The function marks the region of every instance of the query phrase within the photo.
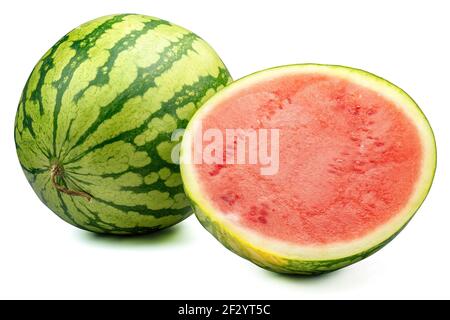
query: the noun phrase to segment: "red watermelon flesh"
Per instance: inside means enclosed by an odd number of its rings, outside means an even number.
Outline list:
[[[402,90],[382,79],[363,71],[344,67],[301,65],[265,71],[238,81],[212,100],[197,113],[188,127],[182,150],[188,148],[195,154],[200,151],[194,147],[192,137],[212,129],[218,129],[226,136],[226,129],[279,129],[279,169],[274,175],[262,175],[260,170],[268,164],[195,163],[181,166],[187,193],[197,207],[196,213],[200,220],[221,242],[234,251],[260,265],[276,271],[281,262],[266,263],[268,259],[280,256],[288,261],[335,261],[347,259],[344,265],[354,262],[356,256],[379,246],[398,233],[418,208],[428,192],[434,172],[435,158],[434,138],[428,123],[418,107]],[[303,265],[292,270],[279,269],[283,272],[312,271],[313,265]],[[236,144],[228,142],[224,149],[223,160],[231,149],[236,152]]]
[[[343,79],[322,75],[302,74],[256,84],[225,100],[203,119],[203,129],[220,128],[225,136],[225,128],[278,128],[280,132],[280,146],[279,169],[277,175],[260,175],[260,165],[235,165],[199,164],[197,169],[204,188],[208,196],[224,214],[237,215],[240,223],[262,234],[279,239],[302,244],[323,244],[349,240],[363,236],[395,215],[409,198],[419,173],[422,156],[421,142],[416,128],[412,121],[391,102],[375,92]]]

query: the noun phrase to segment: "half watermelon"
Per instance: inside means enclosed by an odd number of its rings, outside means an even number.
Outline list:
[[[427,120],[415,102],[402,90],[391,83],[368,72],[343,66],[306,64],[279,67],[255,73],[233,83],[208,101],[194,116],[186,129],[181,148],[181,171],[186,193],[194,204],[196,215],[205,228],[230,250],[264,268],[282,273],[317,274],[338,269],[363,259],[381,248],[396,236],[412,217],[424,200],[431,186],[436,166],[436,147],[432,130]]]

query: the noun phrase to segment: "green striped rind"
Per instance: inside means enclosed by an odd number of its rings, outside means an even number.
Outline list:
[[[196,205],[194,205],[194,211],[198,219],[205,229],[209,231],[213,236],[229,250],[263,268],[268,270],[280,273],[307,275],[316,275],[337,270],[364,259],[379,250],[394,238],[401,230],[397,232],[390,238],[374,247],[367,250],[359,254],[339,259],[310,261],[291,259],[266,252],[256,247],[246,244],[225,228],[218,222],[214,221]]]
[[[161,19],[140,15],[124,14],[103,17],[89,22],[73,30],[56,43],[37,64],[24,87],[16,118],[15,137],[18,156],[25,175],[39,197],[50,209],[67,222],[89,231],[123,234],[148,232],[173,225],[192,213],[183,189],[178,165],[172,162],[170,154],[177,141],[171,141],[172,132],[179,128],[185,128],[191,116],[206,100],[231,81],[231,77],[220,59],[207,43],[191,32]],[[92,200],[57,192],[50,181],[50,169],[55,163],[64,167],[64,178],[58,182],[70,189],[81,190],[93,196]]]

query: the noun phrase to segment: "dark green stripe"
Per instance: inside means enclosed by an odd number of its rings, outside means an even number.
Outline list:
[[[56,144],[58,125],[58,117],[61,109],[63,96],[72,79],[75,70],[84,62],[89,59],[88,51],[92,48],[105,32],[109,30],[117,23],[121,22],[126,15],[116,15],[106,21],[97,27],[83,38],[75,41],[71,44],[71,48],[75,51],[75,55],[71,58],[69,62],[63,69],[61,73],[61,77],[52,84],[57,90],[56,98],[53,117],[53,155],[57,156]]]
[[[163,167],[166,167],[170,170],[175,173],[179,172],[179,166],[176,164],[166,163],[162,166],[161,164],[164,160],[157,158],[155,154],[154,160],[149,164],[143,167],[129,167],[124,171],[118,173],[98,174],[85,174],[76,172],[79,168],[65,168],[65,172],[71,175],[80,175],[98,177],[106,179],[107,178],[111,178],[116,179],[127,173],[134,173],[144,177],[150,174],[150,173],[159,171]]]
[[[47,167],[41,168],[34,168],[30,169],[25,167],[24,165],[20,163],[22,170],[31,175],[32,175],[32,179],[30,180],[30,184],[32,185],[34,184],[36,180],[38,175],[45,173],[48,173],[48,169]]]
[[[190,206],[180,209],[171,209],[171,208],[156,210],[152,210],[143,205],[130,206],[126,205],[121,205],[99,198],[95,197],[95,201],[105,204],[116,209],[124,212],[124,214],[131,211],[136,212],[142,215],[148,216],[152,216],[158,218],[165,217],[171,215],[183,215],[188,214],[192,211]]]
[[[149,122],[155,117],[160,117],[166,114],[170,114],[176,118],[176,113],[177,107],[183,106],[191,102],[198,106],[199,103],[206,94],[208,90],[212,88],[216,90],[221,86],[226,85],[231,78],[225,69],[221,68],[217,77],[209,75],[200,77],[194,84],[186,85],[171,98],[162,104],[161,109],[147,118],[141,126],[137,128],[123,133],[113,138],[103,142],[91,148],[81,155],[77,160],[81,159],[85,155],[93,151],[120,140],[124,140],[131,143],[135,137],[145,131]],[[143,177],[160,169],[163,162],[172,172],[179,172],[179,166],[175,164],[167,163],[159,157],[156,148],[161,142],[170,140],[171,133],[163,133],[151,142],[139,148],[140,151],[145,151],[152,155],[152,161],[149,165],[139,168],[130,167],[122,173],[98,175],[91,174],[91,176],[98,176],[102,178],[118,178],[125,173],[136,173]],[[179,193],[183,193],[183,186],[169,187],[165,186],[164,181],[160,180],[150,185],[143,184],[136,187],[122,187],[121,191],[130,191],[136,193],[146,193],[153,190],[165,190],[172,197]],[[65,164],[66,172],[72,175],[78,175],[75,167],[70,168]],[[141,209],[143,214],[148,210]]]
[[[123,191],[127,191],[137,193],[147,193],[154,190],[159,191],[163,190],[169,194],[169,197],[173,198],[177,194],[184,193],[183,186],[181,185],[174,187],[169,187],[165,186],[164,181],[160,180],[150,185],[143,184],[136,187],[121,187],[120,190]],[[180,213],[179,209],[171,209],[151,210],[144,206],[128,206],[115,204],[114,202],[107,201],[94,196],[94,199],[98,201],[120,210],[133,211],[139,212],[141,214],[154,215],[160,217],[169,214],[175,215]],[[77,173],[70,173],[66,170],[67,174],[65,175],[65,179],[73,185],[75,189],[82,190],[82,188],[74,181],[77,181],[83,184],[83,190],[89,192],[89,185],[93,185],[92,183],[84,181],[80,179],[73,176]],[[179,167],[175,164],[173,170],[179,171]],[[111,178],[119,178],[118,174]],[[132,170],[128,170],[127,172],[132,172]],[[138,172],[138,174],[142,174],[142,172]],[[160,212],[158,216],[158,212]]]
[[[218,76],[216,77],[209,75],[199,77],[198,81],[190,85],[185,85],[168,100],[161,104],[161,108],[149,117],[137,128],[123,132],[112,138],[106,140],[90,148],[69,161],[64,162],[65,165],[77,162],[90,153],[113,143],[120,141],[124,141],[129,143],[133,143],[134,139],[148,129],[148,125],[153,118],[157,117],[161,117],[167,114],[171,114],[177,120],[176,109],[190,103],[194,103],[198,108],[198,104],[210,89],[218,90],[219,86],[225,86],[231,78],[227,70],[223,68],[220,68]],[[177,127],[185,127],[187,124],[181,124]],[[170,134],[169,136],[162,140],[170,140]],[[139,149],[148,149],[148,145],[146,147],[142,147]],[[151,153],[153,158],[155,153]]]
[[[63,145],[69,141],[71,129],[72,129],[72,126],[75,120],[75,118],[71,118],[69,123],[67,131],[65,133],[64,139],[62,143],[62,145]],[[63,149],[62,147],[59,153],[57,158],[60,159],[61,153]]]
[[[51,151],[45,146],[41,146],[41,143],[45,143],[45,140],[39,139],[37,139],[36,141],[35,136],[31,135],[34,140],[34,146],[48,159],[52,158],[51,157]],[[21,144],[17,142],[17,134],[22,135],[23,133],[18,130],[16,126],[16,130],[14,132],[14,138],[16,149],[19,150],[19,149],[23,150],[22,146]],[[34,135],[34,131],[29,131],[31,132],[29,133],[33,132]],[[19,137],[22,139],[23,139],[23,137]],[[31,118],[28,119],[31,121]]]
[[[42,115],[44,110],[43,106],[42,95],[41,89],[44,84],[45,78],[48,72],[54,65],[54,55],[57,50],[67,39],[69,35],[65,35],[52,47],[42,60],[42,63],[38,71],[37,71],[35,67],[28,78],[22,93],[20,102],[18,107],[22,106],[23,120],[23,127],[28,129],[33,138],[35,138],[35,133],[32,125],[33,119],[27,114],[26,107],[27,95],[29,84],[31,78],[35,72],[39,72],[39,77],[38,82],[36,86],[31,93],[30,97],[32,101],[38,102],[40,114]]]
[[[19,131],[20,134],[22,134],[24,129],[28,129],[28,130],[33,138],[34,139],[36,135],[33,126],[33,121],[32,117],[28,115],[26,108],[26,103],[27,97],[26,97],[28,90],[29,82],[33,73],[34,72],[32,72],[29,77],[22,92],[21,98],[19,104],[19,110],[21,106],[22,108],[22,118],[23,116],[22,123],[22,128],[23,126],[22,132]],[[16,116],[19,117],[19,114]]]
[[[80,190],[83,189],[77,184],[80,183],[84,185],[93,185],[93,183],[89,182],[79,178],[75,177],[67,172],[66,170],[65,173],[65,178],[74,185]]]
[[[55,190],[55,191],[60,202],[61,207],[63,215],[68,220],[69,220],[71,224],[85,230],[88,230],[87,226],[91,226],[98,229],[103,230],[103,228],[97,225],[92,219],[79,209],[79,208],[73,198],[74,197],[69,197],[70,200],[76,209],[89,221],[83,225],[78,224],[70,213],[68,208],[61,193],[59,191]],[[93,215],[96,217],[99,215]]]
[[[93,227],[98,228],[107,233],[109,232],[111,233],[115,232],[132,233],[136,234],[137,233],[145,233],[161,229],[161,225],[150,227],[132,227],[128,228],[124,227],[119,227],[112,223],[107,222],[101,219],[99,215],[95,212],[91,210],[85,205],[81,203],[80,204],[84,209],[94,217],[93,219],[83,212],[83,210],[73,201],[74,206],[86,217],[89,221],[88,225]],[[102,224],[110,227],[110,230],[107,230]],[[122,213],[125,215],[127,213]]]
[[[67,41],[69,36],[68,34],[63,37],[52,47],[48,53],[42,60],[41,66],[38,71],[39,77],[37,84],[31,94],[31,100],[38,103],[39,107],[39,111],[42,116],[44,112],[44,110],[42,95],[42,88],[45,83],[45,79],[48,73],[54,66],[54,56],[56,52],[63,43]]]
[[[144,184],[137,186],[127,186],[121,187],[121,191],[127,191],[139,194],[146,193],[147,193],[154,190],[159,191],[168,192],[170,196],[171,197],[176,196],[175,195],[180,193],[184,193],[183,187],[184,186],[180,185],[173,187],[169,187],[165,185],[165,181],[160,179],[152,184],[148,185]]]
[[[142,68],[143,67],[138,68],[137,76],[127,89],[122,92],[111,102],[105,106],[101,107],[99,114],[95,120],[76,142],[71,149],[78,147],[86,141],[88,137],[96,131],[102,123],[111,118],[122,110],[125,103],[131,99],[144,94],[150,87],[156,87],[155,79],[163,74],[167,71],[190,50],[194,50],[192,46],[194,42],[198,38],[195,34],[189,33],[177,41],[173,42],[161,52],[158,61],[148,67]]]
[[[48,184],[50,184],[51,180],[50,176],[47,176],[47,178],[45,182],[43,184],[41,189],[39,190],[34,189],[34,184],[33,186],[34,180],[33,183],[31,181],[30,183],[33,189],[36,193],[41,201],[45,204],[47,204],[47,203],[44,196],[45,189],[47,188]],[[36,176],[35,177],[36,179]]]
[[[74,101],[77,102],[81,99],[85,92],[92,86],[101,87],[109,83],[109,75],[120,53],[134,47],[138,39],[142,36],[146,34],[151,30],[156,28],[161,25],[170,25],[170,23],[164,20],[155,19],[144,23],[144,27],[139,30],[134,30],[119,40],[112,48],[108,50],[109,56],[106,62],[97,69],[97,73],[95,78],[89,82],[87,86],[74,95]]]
[[[73,206],[89,221],[85,223],[85,226],[92,227],[100,230],[105,231],[105,226],[109,226],[112,232],[113,231],[121,231],[126,232],[126,230],[122,230],[122,228],[119,228],[115,225],[111,223],[106,222],[100,219],[99,215],[91,210],[84,204],[80,201],[79,206],[76,201],[75,202],[73,198],[71,198]],[[89,214],[93,215],[92,216],[92,217],[88,215]]]
[[[172,115],[175,119],[179,119],[176,113],[177,109],[186,105],[192,103],[198,108],[199,104],[211,88],[216,91],[222,86],[226,86],[230,80],[231,76],[226,69],[219,67],[219,72],[217,77],[210,75],[200,76],[197,81],[189,85],[185,85],[168,100],[161,104],[161,108],[152,114],[150,119],[157,117],[162,117],[167,114]]]
[[[87,86],[74,95],[74,102],[77,103],[84,95],[87,90],[92,87],[101,87],[110,82],[110,73],[118,57],[122,52],[132,48],[140,37],[148,33],[148,31],[152,30],[161,25],[171,25],[168,21],[156,19],[144,23],[144,27],[139,30],[134,30],[119,40],[112,48],[108,49],[109,55],[107,61],[102,65],[97,68],[96,77],[89,82]],[[66,133],[63,145],[67,144],[70,137],[71,127],[74,119],[72,119]],[[63,147],[57,157],[61,160],[61,154],[63,151]]]
[[[217,77],[214,77],[210,75],[199,77],[198,81],[191,85],[186,85],[169,100],[163,103],[160,109],[152,114],[152,119],[156,117],[160,118],[167,114],[171,115],[175,119],[177,119],[177,128],[185,128],[189,120],[179,119],[176,113],[177,109],[190,103],[193,103],[198,109],[200,106],[199,104],[206,95],[210,89],[214,89],[216,91],[222,86],[226,86],[230,80],[231,77],[227,70],[223,68],[219,68],[219,73]],[[159,153],[156,150],[157,145],[164,140],[170,141],[172,133],[162,133],[159,135],[164,135],[168,137],[159,141],[153,140],[141,146],[137,147],[137,151],[152,151],[148,154],[154,155]]]
[[[38,168],[34,168],[30,169],[25,167],[25,166],[21,164],[22,169],[30,174],[35,175],[42,174],[40,173],[48,172],[48,167]]]
[[[104,230],[104,227],[99,224],[100,223],[107,225],[111,225],[107,223],[105,223],[99,219],[98,218],[98,214],[95,214],[85,206],[83,204],[83,208],[94,217],[94,219],[83,211],[74,200],[72,197],[71,199],[73,205],[77,210],[79,212],[89,221],[86,223],[85,224],[86,226],[90,226],[96,228],[100,230]]]
[[[55,191],[60,202],[61,208],[65,217],[74,225],[82,229],[84,229],[86,228],[77,223],[69,212],[68,208],[61,194],[61,193],[56,190]],[[44,203],[52,203],[50,202],[44,201]]]

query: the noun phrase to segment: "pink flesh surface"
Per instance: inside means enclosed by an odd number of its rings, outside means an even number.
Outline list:
[[[373,91],[346,80],[335,77],[316,74],[298,74],[264,81],[243,89],[218,105],[202,120],[203,131],[209,128],[274,128],[280,129],[280,165],[277,175],[266,176],[260,175],[260,165],[235,165],[199,164],[195,165],[202,191],[209,200],[226,215],[239,215],[238,223],[255,231],[261,235],[302,245],[326,244],[357,239],[366,235],[395,216],[408,200],[414,188],[420,172],[422,153],[420,137],[412,121],[390,101]]]

